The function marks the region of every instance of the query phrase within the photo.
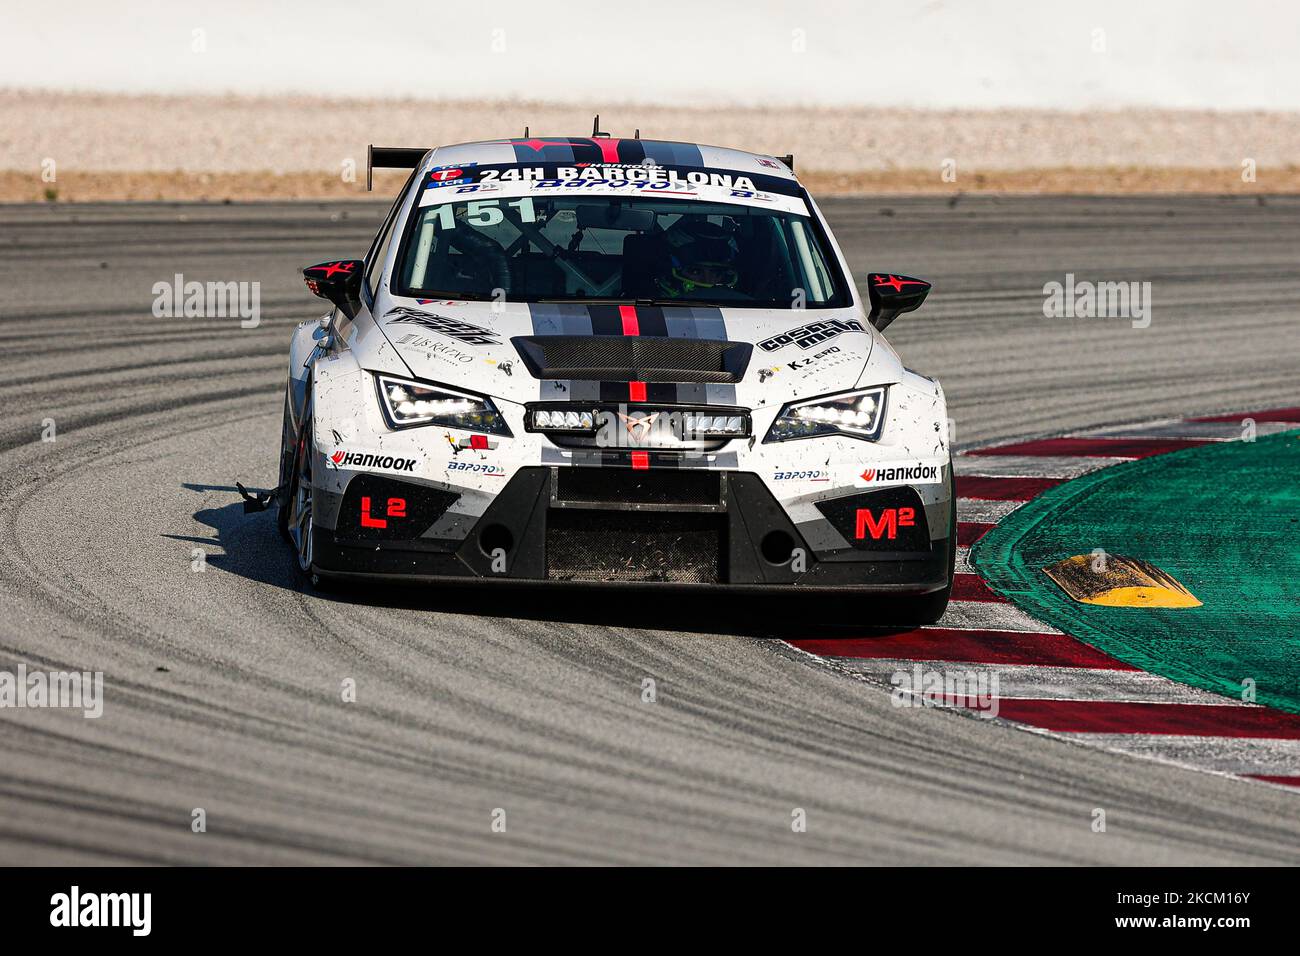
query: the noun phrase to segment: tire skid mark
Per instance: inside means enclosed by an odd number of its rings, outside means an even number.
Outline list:
[[[637,863],[658,862],[1115,862],[1162,852],[1181,860],[1282,860],[1298,838],[1256,797],[1249,825],[1206,801],[1105,769],[1080,746],[1078,763],[1062,764],[1053,750],[943,715],[911,722],[862,702],[861,687],[773,642],[750,637],[756,624],[739,613],[732,632],[699,635],[700,618],[674,629],[627,629],[626,618],[539,624],[530,608],[515,619],[440,602],[441,614],[416,600],[370,610],[299,593],[266,515],[197,532],[227,549],[225,571],[214,557],[201,593],[178,588],[168,562],[184,558],[189,543],[166,542],[156,558],[124,553],[121,568],[83,566],[76,533],[110,555],[121,524],[102,519],[46,537],[33,524],[99,487],[133,507],[153,496],[164,506],[141,517],[155,531],[187,530],[191,511],[238,508],[233,493],[132,486],[165,468],[213,489],[273,470],[266,437],[279,422],[282,369],[250,371],[248,353],[297,323],[266,314],[257,333],[156,324],[144,309],[101,308],[99,291],[134,297],[139,277],[167,279],[183,252],[186,278],[220,278],[220,270],[283,275],[337,251],[323,236],[363,247],[384,203],[346,206],[357,222],[328,224],[328,206],[211,210],[202,207],[106,208],[75,249],[60,239],[86,224],[55,223],[68,209],[0,210],[0,225],[17,235],[39,222],[42,246],[23,255],[59,276],[78,266],[63,299],[88,305],[57,319],[0,315],[0,334],[21,351],[21,372],[138,361],[138,345],[169,361],[181,350],[209,360],[193,383],[211,393],[179,408],[142,381],[95,379],[106,417],[61,434],[55,446],[5,446],[0,494],[0,587],[18,590],[42,643],[16,630],[4,653],[35,649],[48,662],[86,654],[113,658],[126,682],[112,724],[94,728],[1,715],[0,735],[14,787],[0,792],[0,848],[16,858],[159,862]],[[1093,399],[1099,384],[1028,346],[989,347],[990,368],[1062,367],[1062,397],[1039,410],[985,369],[956,383],[971,396],[988,387],[990,420],[1040,422],[1115,412],[1119,402]],[[1106,851],[1072,833],[1083,780],[1129,809],[1129,834]],[[971,336],[971,327],[956,307],[925,329],[930,350]],[[197,839],[188,829],[187,807],[209,801],[213,830]],[[359,678],[359,702],[342,710],[330,702],[344,673]],[[509,838],[487,834],[485,810],[503,804],[511,810]],[[794,803],[810,805],[811,832],[790,841],[788,813]],[[1007,302],[1037,302],[1017,294],[985,308],[984,330],[1004,327]],[[41,349],[40,334],[79,336],[83,353]],[[150,577],[158,580],[147,600],[177,603],[174,617],[132,601]],[[660,680],[660,704],[639,704],[638,681],[647,674]],[[1028,843],[1007,824],[1028,819],[1054,839]],[[1283,395],[1290,383],[1266,370],[1241,395],[1271,387]],[[1155,376],[1153,389],[1196,394],[1178,376]],[[144,219],[163,241],[121,243]],[[284,297],[285,313],[311,317],[305,294]],[[1033,289],[1043,278],[1017,264],[1013,282]],[[117,335],[119,320],[154,343]],[[193,625],[188,603],[214,620]],[[1248,329],[1286,328],[1271,316]],[[26,385],[7,392],[24,408]],[[172,669],[150,684],[156,661]],[[206,221],[176,224],[177,212]]]

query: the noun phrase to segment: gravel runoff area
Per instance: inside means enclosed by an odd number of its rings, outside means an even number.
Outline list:
[[[147,96],[0,90],[0,201],[344,198],[365,196],[365,144],[430,145],[520,134],[585,134],[598,108],[604,129],[618,135],[715,143],[795,155],[801,177],[819,193],[1117,193],[1191,192],[1223,194],[1300,192],[1300,113],[1149,110],[1074,112],[1022,110],[928,111],[905,109],[674,107],[594,103],[590,107],[545,103],[473,101],[343,100],[301,97]]]

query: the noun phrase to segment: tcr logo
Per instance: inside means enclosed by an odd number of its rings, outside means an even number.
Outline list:
[[[371,528],[387,528],[387,518],[403,518],[407,516],[406,510],[407,504],[405,499],[399,498],[388,498],[384,513],[385,517],[372,517],[371,498],[365,495],[361,499],[360,520],[361,526]]]
[[[869,508],[857,509],[855,534],[856,540],[864,540],[868,533],[873,540],[879,540],[883,537],[888,540],[896,540],[899,527],[908,528],[915,526],[915,509],[910,507],[882,509],[878,519]]]

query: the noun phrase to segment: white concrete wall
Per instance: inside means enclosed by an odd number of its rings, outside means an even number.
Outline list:
[[[455,98],[526,97],[597,105],[628,101],[682,105],[701,101],[745,104],[796,103],[923,107],[1032,107],[1079,110],[1136,106],[1300,110],[1300,3],[1283,0],[899,0],[859,3],[824,0],[729,2],[666,0],[505,0],[256,2],[53,0],[45,3],[6,3],[0,40],[0,86],[142,92],[277,93]]]

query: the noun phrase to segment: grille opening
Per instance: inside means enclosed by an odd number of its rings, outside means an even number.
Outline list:
[[[763,558],[773,565],[783,565],[791,559],[794,547],[794,539],[784,531],[778,530],[770,532],[762,539],[760,547]]]
[[[623,468],[590,468],[568,467],[557,469],[556,500],[566,502],[700,505],[717,505],[720,499],[720,473],[715,471],[634,470]]]
[[[724,553],[725,516],[703,513],[584,511],[563,509],[549,511],[547,531],[547,577],[551,580],[610,582],[717,583],[721,580],[720,556]]]
[[[929,552],[932,547],[924,506],[918,492],[913,487],[894,487],[872,492],[862,493],[821,500],[815,503],[817,508],[853,548],[860,550]]]
[[[737,383],[743,378],[753,348],[749,343],[716,340],[639,336],[592,336],[547,335],[513,337],[512,341],[532,375],[540,379],[693,383]]]
[[[514,545],[513,536],[508,528],[500,524],[492,524],[485,527],[479,536],[479,546],[486,557],[493,557],[498,550],[508,554]]]
[[[349,483],[341,503],[335,531],[336,539],[351,541],[399,541],[419,539],[459,498],[459,494],[369,473],[356,475]]]

